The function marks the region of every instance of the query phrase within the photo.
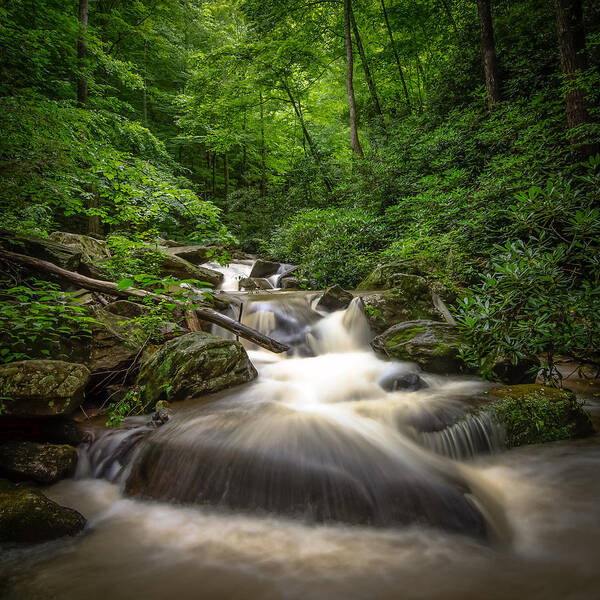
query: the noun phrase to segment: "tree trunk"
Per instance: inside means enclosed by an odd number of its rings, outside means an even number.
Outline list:
[[[362,42],[353,11],[351,10],[350,15],[352,27],[364,72],[366,80],[373,104],[375,111],[379,117],[383,119],[383,115],[380,104],[374,81],[372,77]]]
[[[229,163],[228,154],[226,151],[224,154],[224,170],[225,190],[224,194],[225,204],[225,210],[227,210],[227,203],[229,195],[230,180],[229,173]]]
[[[556,0],[557,31],[562,71],[565,77],[567,87],[566,98],[566,115],[569,128],[575,127],[590,120],[586,104],[585,92],[577,83],[577,74],[586,68],[586,62],[584,53],[585,41],[585,34],[583,24],[583,11],[582,0]],[[571,143],[576,145],[582,142],[574,135],[571,139]],[[584,153],[589,154],[594,149],[585,149]]]
[[[347,64],[346,83],[348,98],[351,145],[353,150],[361,159],[364,155],[358,136],[356,120],[356,110],[353,83],[353,50],[352,46],[350,22],[351,4],[351,0],[344,0],[344,20],[345,40]]]
[[[77,46],[78,69],[79,69],[77,88],[77,98],[78,106],[83,108],[87,105],[88,97],[87,60],[87,42],[86,38],[88,23],[88,0],[79,0],[79,9],[78,13],[79,23],[79,32]]]
[[[212,195],[215,196],[216,192],[216,152],[213,152],[212,155],[212,182],[211,180],[212,186]]]
[[[301,111],[300,111],[296,102],[286,81],[283,79],[283,85],[289,99],[300,122],[303,134],[309,146],[312,155],[321,171],[326,188],[330,193],[332,190],[332,186],[327,172],[317,149],[308,131]]]
[[[261,167],[260,190],[260,199],[264,198],[266,193],[266,172],[265,149],[264,119],[264,112],[262,91],[259,92],[260,108],[260,123],[261,143],[260,147]]]
[[[394,55],[400,78],[404,92],[407,106],[410,112],[412,110],[409,93],[407,87],[399,57],[395,44],[392,30],[389,21],[386,8],[385,1],[381,0],[381,3],[384,19],[390,42]]]
[[[490,111],[500,99],[500,84],[497,69],[497,65],[491,9],[491,0],[477,0],[479,21],[481,52],[485,75],[486,85],[488,97],[488,107]]]
[[[108,295],[127,299],[134,298],[141,300],[149,298],[158,302],[164,300],[170,303],[184,306],[182,303],[170,297],[132,288],[119,291],[117,283],[94,279],[62,268],[52,263],[39,259],[5,250],[0,247],[0,258],[24,266],[46,273],[50,273],[77,286],[93,291],[104,293]],[[194,311],[200,320],[216,324],[252,342],[273,352],[280,353],[289,350],[289,346],[281,343],[214,310],[207,307],[200,307]]]

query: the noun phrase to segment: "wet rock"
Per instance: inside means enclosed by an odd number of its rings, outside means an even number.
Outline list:
[[[80,253],[83,260],[87,262],[100,262],[107,259],[111,256],[110,252],[105,241],[101,240],[85,235],[62,232],[53,232],[49,237],[49,239],[71,248],[75,251]]]
[[[589,414],[570,391],[536,384],[523,384],[491,389],[488,394],[497,399],[487,409],[506,429],[506,443],[508,447],[586,437],[595,433]]]
[[[226,340],[208,333],[198,332],[184,335],[167,342],[152,356],[143,362],[138,379],[138,384],[145,387],[144,393],[146,400],[153,404],[162,398],[171,401],[182,400],[189,396],[206,394],[253,380],[258,374],[250,361],[243,346],[238,341]]]
[[[252,278],[268,277],[277,273],[281,265],[279,263],[261,259],[257,259],[254,264],[250,273],[249,277]]]
[[[195,265],[201,264],[210,260],[210,256],[215,250],[215,248],[206,246],[198,245],[187,246],[183,245],[181,246],[171,247],[164,250],[167,254],[186,260]]]
[[[157,241],[160,246],[170,247],[171,248],[180,247],[184,247],[186,244],[182,242],[174,241],[176,240],[159,238],[158,239]]]
[[[4,480],[0,480],[0,542],[26,542],[35,543],[77,534],[84,528],[86,521],[84,517],[75,510],[61,506],[45,497],[39,490],[26,487],[21,487]]]
[[[249,291],[261,290],[272,289],[272,285],[267,279],[263,278],[253,278],[249,277],[247,278],[241,278],[239,281],[239,289]]]
[[[76,446],[84,440],[84,433],[77,422],[67,417],[58,417],[50,419],[42,418],[34,418],[12,417],[2,416],[0,419],[0,440],[10,440],[15,439],[39,442],[48,442],[56,444],[68,444]]]
[[[492,370],[497,380],[506,384],[524,384],[535,383],[541,365],[540,361],[537,357],[533,356],[518,359],[513,363],[509,358],[502,356],[496,356],[493,361]]]
[[[74,474],[77,462],[77,450],[71,445],[42,444],[31,442],[14,440],[0,444],[0,472],[3,476],[15,481],[33,480],[40,483],[50,484]]]
[[[340,286],[336,284],[325,291],[319,300],[316,307],[317,309],[331,312],[339,310],[343,310],[348,307],[354,296],[349,292],[345,290]]]
[[[427,383],[416,373],[406,373],[402,374],[392,373],[381,379],[378,383],[385,391],[396,391],[400,390],[407,391],[415,391],[429,387]]]
[[[31,360],[15,362],[0,366],[0,396],[2,396],[2,416],[23,417],[45,417],[71,414],[82,402],[85,388],[90,377],[90,371],[85,365],[51,360]]]
[[[422,278],[404,280],[405,288],[399,287],[388,290],[367,294],[362,294],[361,298],[363,302],[364,312],[371,327],[376,333],[381,333],[393,325],[404,322],[416,320],[431,320],[440,318],[440,312],[435,308],[429,289]]]
[[[0,244],[8,250],[17,253],[23,254],[53,263],[65,269],[73,271],[77,269],[80,263],[81,256],[81,252],[63,244],[48,238],[39,238],[32,236],[25,236],[2,230],[0,233]]]
[[[401,360],[415,362],[425,371],[443,374],[461,373],[466,370],[464,363],[458,356],[462,339],[456,328],[446,323],[431,321],[420,320],[401,323],[393,326],[374,339],[371,344],[376,353]]]
[[[293,276],[282,277],[279,283],[280,287],[285,290],[298,290],[303,288],[300,281],[297,277]]]

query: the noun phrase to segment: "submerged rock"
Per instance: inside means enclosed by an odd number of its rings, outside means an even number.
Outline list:
[[[459,349],[462,342],[461,336],[455,327],[446,323],[431,321],[419,320],[394,325],[373,340],[371,344],[376,353],[392,358],[408,361],[415,362],[425,371],[442,374],[462,373],[465,369],[464,363],[459,356]]]
[[[319,300],[316,307],[317,309],[331,312],[339,310],[343,310],[347,308],[354,297],[353,294],[345,290],[340,286],[336,284],[325,291]]]
[[[20,487],[0,478],[0,542],[28,542],[32,543],[45,541],[79,533],[84,527],[86,522],[85,518],[75,510],[61,506],[47,498],[38,490],[26,487]]]
[[[378,382],[382,389],[389,391],[396,391],[400,390],[411,391],[417,391],[429,387],[427,383],[416,373],[391,373]]]
[[[488,393],[496,399],[488,408],[492,415],[506,428],[506,445],[510,447],[568,439],[586,437],[595,433],[589,414],[584,410],[583,406],[570,391],[536,384],[524,384],[491,389]]]
[[[262,259],[257,259],[254,264],[250,273],[249,278],[255,278],[268,277],[277,273],[280,267],[280,263],[266,260]]]
[[[82,364],[50,360],[31,360],[15,362],[0,366],[0,389],[3,416],[28,417],[46,417],[70,414],[82,403],[84,391],[90,377],[90,370]]]
[[[190,396],[211,393],[250,381],[257,376],[257,372],[249,359],[243,346],[237,341],[223,339],[208,333],[198,332],[184,335],[167,342],[152,356],[142,364],[137,383],[145,388],[144,396],[152,405],[160,399],[182,400]]]
[[[29,480],[49,484],[74,474],[77,462],[77,450],[71,445],[42,444],[25,441],[15,441],[0,443],[0,471],[4,476],[17,481]]]

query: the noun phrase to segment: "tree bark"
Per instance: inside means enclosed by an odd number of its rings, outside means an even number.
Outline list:
[[[373,104],[375,111],[380,118],[383,119],[383,115],[378,96],[375,85],[368,63],[356,21],[352,9],[350,15],[352,27],[357,46],[366,80]]]
[[[260,147],[261,167],[260,190],[260,199],[264,198],[266,193],[266,172],[265,149],[264,117],[264,112],[262,91],[259,92],[260,108],[260,125],[261,143]]]
[[[52,263],[32,257],[8,251],[0,248],[0,258],[46,273],[52,274],[68,282],[89,290],[104,293],[110,296],[125,298],[136,298],[142,300],[148,298],[158,301],[164,300],[177,305],[184,306],[181,302],[169,297],[133,288],[119,290],[117,284],[113,282],[94,279],[62,268]],[[281,343],[214,310],[206,307],[195,308],[195,313],[200,320],[216,324],[258,345],[276,353],[280,353],[289,350],[289,346]]]
[[[225,204],[225,209],[227,212],[227,202],[229,195],[230,180],[229,169],[229,163],[228,154],[226,151],[224,154],[224,168],[225,190],[224,194]]]
[[[491,9],[491,0],[477,0],[479,21],[481,53],[485,76],[488,99],[488,107],[490,111],[500,99],[500,83],[497,68],[497,63]]]
[[[349,110],[349,117],[351,144],[353,151],[361,158],[365,157],[362,149],[358,135],[356,119],[356,111],[353,81],[353,50],[352,46],[350,22],[351,4],[351,0],[344,0],[344,20],[345,40],[347,64],[346,82]]]
[[[309,133],[304,120],[303,115],[297,104],[286,81],[284,79],[282,82],[285,90],[294,109],[294,111],[300,122],[304,137],[308,143],[311,153],[321,171],[326,188],[328,192],[332,192],[332,186],[329,177],[319,153]]]
[[[77,46],[78,69],[79,69],[77,88],[77,98],[78,106],[83,108],[87,105],[88,97],[88,88],[87,67],[86,63],[87,59],[87,42],[86,38],[88,23],[88,0],[79,0],[79,9],[78,13],[79,23],[79,32]]]
[[[577,83],[577,74],[586,68],[586,62],[584,53],[585,43],[585,35],[583,23],[583,4],[581,0],[556,0],[556,9],[558,41],[562,71],[565,77],[567,87],[566,98],[566,115],[569,128],[575,127],[590,120],[586,104],[585,92]],[[570,143],[577,144],[579,140],[572,138]]]
[[[399,57],[395,44],[392,30],[389,21],[386,8],[385,1],[381,0],[381,4],[385,23],[388,34],[398,70],[405,96],[407,107],[410,111],[412,110],[409,93],[407,87]]]

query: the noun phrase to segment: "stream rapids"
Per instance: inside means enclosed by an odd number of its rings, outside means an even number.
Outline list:
[[[84,514],[89,525],[81,537],[40,545],[33,551],[9,550],[0,567],[0,582],[8,599],[93,599],[99,598],[255,599],[480,599],[589,600],[600,597],[600,512],[596,502],[600,495],[600,444],[597,438],[503,451],[503,431],[479,410],[486,383],[470,378],[422,374],[414,364],[379,360],[368,346],[371,335],[357,298],[343,311],[326,314],[315,309],[318,293],[272,291],[241,295],[243,322],[291,346],[288,356],[276,355],[244,343],[259,373],[257,381],[210,396],[175,404],[170,422],[153,431],[143,418],[129,418],[121,429],[92,431],[89,443],[81,445],[77,476],[47,489],[47,496]],[[251,268],[241,262],[225,269],[224,289],[234,289]]]

